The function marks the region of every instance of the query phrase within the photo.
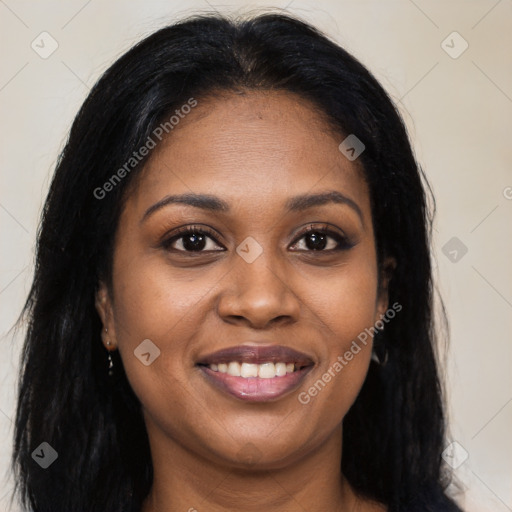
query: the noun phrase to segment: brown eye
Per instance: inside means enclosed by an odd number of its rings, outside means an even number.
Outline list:
[[[335,232],[331,229],[325,228],[316,228],[312,227],[303,233],[295,244],[294,243],[295,250],[314,251],[325,252],[343,250],[352,247],[347,238],[340,234]],[[305,242],[298,243],[303,240]]]
[[[166,250],[173,250],[179,252],[197,252],[220,251],[225,250],[216,240],[211,232],[203,228],[197,228],[193,226],[188,226],[164,241],[162,245]]]

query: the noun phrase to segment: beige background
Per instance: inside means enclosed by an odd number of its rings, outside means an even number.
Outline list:
[[[392,95],[406,119],[419,160],[432,183],[438,204],[434,249],[440,289],[447,305],[452,337],[447,366],[452,440],[459,442],[455,463],[467,452],[469,458],[455,470],[467,491],[460,501],[468,511],[512,512],[512,353],[511,342],[512,322],[512,143],[512,0],[449,1],[403,0],[392,1],[278,0],[272,7],[283,8],[316,24],[366,64]],[[0,71],[1,159],[0,215],[2,256],[0,263],[0,329],[1,339],[0,378],[0,511],[7,510],[11,484],[8,470],[15,399],[15,383],[21,336],[11,330],[28,291],[33,269],[33,254],[38,218],[57,156],[73,118],[99,74],[138,39],[178,17],[200,10],[243,11],[270,5],[257,2],[174,1],[126,1],[74,0],[65,2],[0,0],[0,46],[3,64]],[[45,30],[58,42],[58,49],[45,60],[30,47]],[[452,237],[457,237],[458,253],[443,248]],[[470,45],[458,58],[451,58],[463,48],[464,40]],[[468,248],[461,259],[460,243]]]

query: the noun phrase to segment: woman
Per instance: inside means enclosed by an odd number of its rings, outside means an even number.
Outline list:
[[[24,505],[34,511],[302,511],[460,511],[445,492],[447,482],[441,457],[445,425],[435,354],[429,245],[430,223],[421,171],[415,161],[402,120],[384,90],[359,62],[312,27],[285,15],[267,14],[237,22],[218,16],[197,16],[160,30],[123,55],[96,84],[76,118],[50,188],[39,234],[35,278],[25,309],[29,319],[16,423],[14,464]]]

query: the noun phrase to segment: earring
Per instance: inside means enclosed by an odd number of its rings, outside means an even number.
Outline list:
[[[108,373],[109,377],[112,377],[113,375],[113,362],[111,354],[111,350],[108,350]],[[106,344],[109,348],[112,344],[110,340],[107,340]],[[107,327],[106,329],[105,327],[105,332],[108,333]]]
[[[388,349],[384,340],[380,339],[379,341],[376,336],[379,331],[377,331],[374,341],[371,359],[376,363],[381,366],[385,366],[388,361],[389,356]]]

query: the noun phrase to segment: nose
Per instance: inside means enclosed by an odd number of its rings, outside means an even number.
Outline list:
[[[225,287],[219,299],[217,308],[219,316],[227,323],[236,324],[243,324],[258,329],[264,329],[278,323],[294,323],[299,319],[301,305],[300,301],[287,282],[286,276],[277,273],[277,268],[271,268],[269,259],[264,257],[264,253],[252,263],[248,263],[237,256],[236,267],[224,277],[225,281]]]

